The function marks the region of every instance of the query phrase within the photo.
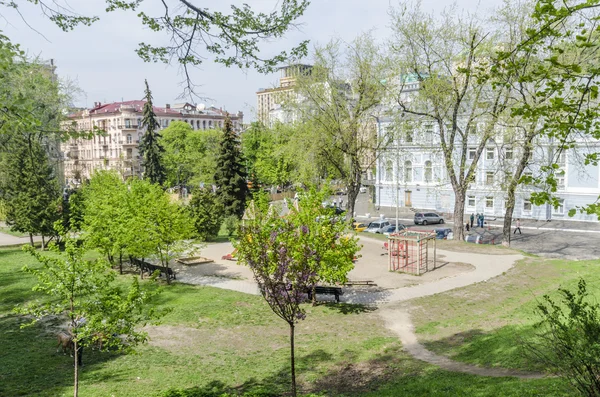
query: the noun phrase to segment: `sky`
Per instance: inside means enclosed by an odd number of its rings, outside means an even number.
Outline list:
[[[45,17],[38,6],[21,1],[20,14],[12,10],[0,8],[0,31],[27,52],[29,56],[54,60],[60,78],[75,81],[81,92],[75,100],[75,106],[92,107],[95,101],[104,103],[125,100],[143,99],[144,79],[147,79],[153,94],[155,105],[160,106],[186,101],[178,98],[183,91],[181,71],[177,64],[144,63],[135,52],[139,42],[146,42],[154,44],[167,42],[164,34],[153,32],[144,27],[134,13],[122,11],[108,13],[104,11],[105,0],[69,0],[68,5],[80,15],[98,15],[101,19],[90,27],[81,26],[68,33],[63,32]],[[372,31],[375,38],[383,41],[390,34],[388,11],[391,6],[397,7],[398,1],[382,0],[312,0],[306,12],[297,22],[299,26],[278,40],[267,43],[263,49],[267,53],[291,48],[303,40],[310,40],[309,48],[336,38],[349,42],[362,32]],[[251,70],[242,70],[236,67],[228,68],[209,59],[191,73],[194,83],[200,86],[196,89],[205,99],[196,99],[195,102],[220,107],[230,112],[243,111],[245,123],[255,119],[256,91],[277,85],[278,73],[263,75]],[[422,7],[425,11],[437,12],[454,4],[460,9],[470,11],[478,9],[482,13],[500,5],[502,0],[422,0]],[[219,7],[219,11],[226,11],[229,5],[246,3],[258,11],[270,12],[277,4],[277,0],[224,0],[218,1],[192,0],[193,4],[206,8]],[[164,10],[161,0],[144,0],[144,10],[153,15],[161,14]],[[168,4],[175,5],[179,0],[168,0]]]

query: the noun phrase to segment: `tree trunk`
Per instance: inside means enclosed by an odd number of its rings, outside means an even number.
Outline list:
[[[120,252],[119,257],[119,265],[120,273],[122,276],[123,272],[123,268],[122,264],[123,266],[122,256],[122,252]]]
[[[79,369],[78,362],[78,344],[76,339],[73,340],[74,356],[74,397],[78,397],[78,374]]]
[[[503,230],[502,245],[506,247],[510,247],[511,237],[511,233],[512,217],[514,210],[515,198],[515,194],[514,190],[509,190],[506,204],[506,208],[503,225]]]
[[[354,168],[355,169],[352,175],[352,180],[347,187],[348,193],[347,208],[346,219],[349,223],[349,221],[354,218],[354,214],[355,210],[356,200],[360,192],[361,180],[362,175],[360,166],[355,165]]]
[[[453,213],[454,221],[454,225],[453,229],[454,239],[463,241],[465,236],[464,235],[465,225],[463,224],[464,220],[465,193],[465,189],[461,189],[460,191],[455,191],[455,195],[454,214]]]
[[[46,247],[45,235],[44,237],[43,233],[41,237],[42,239],[42,243],[41,250],[44,251]]]
[[[294,339],[294,330],[295,326],[292,322],[290,325],[290,347],[291,369],[291,378],[292,396],[295,397],[297,396],[296,385],[295,370]]]
[[[33,234],[31,233],[29,233],[30,241],[31,246],[34,247]]]

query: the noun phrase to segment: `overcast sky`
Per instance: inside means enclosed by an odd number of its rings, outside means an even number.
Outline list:
[[[70,6],[82,15],[99,15],[101,19],[90,27],[80,26],[74,32],[65,33],[45,18],[38,7],[22,2],[21,12],[27,24],[13,11],[1,9],[0,30],[32,56],[39,56],[44,59],[54,59],[60,77],[74,79],[85,94],[78,98],[76,105],[91,107],[95,101],[108,102],[143,98],[143,80],[147,78],[153,93],[155,104],[162,106],[167,103],[182,102],[176,99],[182,92],[180,71],[177,65],[151,64],[145,63],[134,54],[138,43],[143,41],[155,44],[163,42],[166,37],[143,28],[135,13],[119,11],[107,14],[103,11],[105,0],[69,0]],[[387,38],[389,21],[387,13],[391,4],[397,5],[397,1],[383,0],[312,0],[305,15],[298,21],[302,24],[298,30],[289,32],[285,38],[270,44],[267,50],[290,48],[303,40],[309,39],[312,45],[317,43],[324,44],[335,36],[349,42],[359,33],[374,29],[375,36],[380,39]],[[228,68],[207,60],[199,69],[193,69],[192,76],[195,83],[201,85],[198,91],[204,96],[211,98],[205,104],[224,108],[231,112],[244,111],[246,123],[255,118],[256,92],[259,88],[271,87],[277,84],[278,74],[262,75],[253,71],[243,71],[237,68]],[[440,10],[454,3],[461,9],[486,11],[501,4],[501,0],[484,0],[480,3],[476,0],[422,0],[423,10]],[[218,3],[223,12],[230,3],[240,4],[244,2],[261,11],[271,11],[276,4],[277,0],[224,0],[218,1],[192,0],[194,4],[203,7],[214,7]],[[145,9],[154,16],[163,11],[161,0],[145,0]],[[40,32],[43,36],[35,32],[32,28]]]

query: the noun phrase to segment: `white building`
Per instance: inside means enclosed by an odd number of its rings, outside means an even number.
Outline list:
[[[141,176],[142,171],[140,163],[138,148],[140,140],[144,132],[142,125],[143,109],[145,101],[136,100],[106,104],[96,103],[92,109],[85,109],[69,116],[74,129],[82,132],[95,130],[94,134],[88,139],[83,137],[71,139],[61,144],[61,149],[64,154],[64,170],[66,183],[77,184],[90,177],[93,170],[98,169],[115,169],[120,171],[125,178],[133,176]],[[190,124],[193,129],[200,130],[223,128],[226,112],[219,108],[212,107],[206,108],[202,105],[197,106],[187,103],[172,105],[168,104],[164,107],[154,107],[154,111],[161,129],[167,127],[172,121],[182,121]],[[234,130],[240,131],[242,127],[243,112],[230,115]]]

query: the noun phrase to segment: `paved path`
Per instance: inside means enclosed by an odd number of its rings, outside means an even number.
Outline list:
[[[29,244],[30,240],[28,236],[24,237],[18,237],[3,233],[0,232],[0,246],[12,246],[16,245]],[[41,241],[41,237],[37,236],[34,236],[34,242],[36,242]]]
[[[542,374],[524,372],[500,368],[484,368],[454,361],[446,357],[438,355],[428,350],[418,342],[410,316],[401,303],[412,299],[428,296],[480,282],[484,282],[505,272],[511,268],[515,262],[523,258],[523,255],[492,255],[456,252],[438,250],[438,253],[444,255],[444,261],[468,263],[474,266],[476,270],[469,272],[462,272],[453,276],[414,286],[373,292],[362,289],[347,288],[341,298],[342,302],[357,304],[375,305],[379,306],[379,312],[387,327],[396,333],[400,339],[405,350],[414,357],[447,370],[477,375],[496,377],[541,378]],[[234,280],[224,277],[200,275],[181,274],[180,281],[185,283],[209,286],[242,292],[256,295],[261,294],[255,282],[244,280]],[[381,241],[361,235],[361,240],[381,243]],[[229,251],[232,247],[223,244],[224,251]],[[221,247],[211,246],[212,251]]]

